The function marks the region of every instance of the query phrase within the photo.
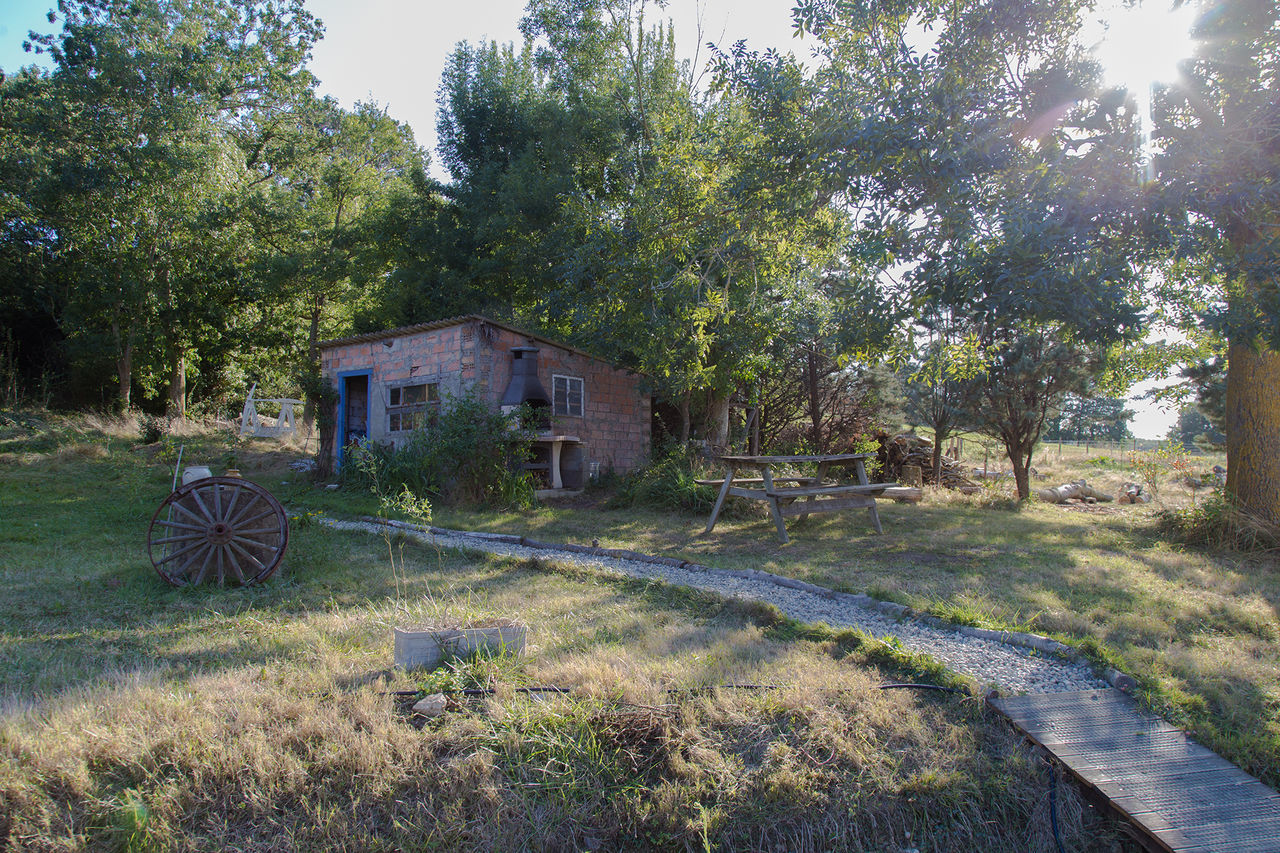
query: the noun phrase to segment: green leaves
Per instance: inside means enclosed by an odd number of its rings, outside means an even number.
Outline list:
[[[24,198],[23,219],[53,237],[62,260],[60,298],[52,311],[70,343],[90,364],[115,363],[120,403],[127,405],[135,378],[146,391],[170,381],[180,411],[186,363],[194,351],[216,352],[240,297],[248,234],[234,212],[250,179],[242,146],[269,113],[311,84],[301,65],[320,29],[298,0],[270,5],[250,0],[186,0],[182,2],[95,0],[62,5],[62,33],[35,37],[38,49],[50,53],[55,69],[46,78],[24,80],[25,96],[7,104],[16,110],[17,145],[37,155],[25,161],[32,174],[18,187],[6,170],[5,182]]]

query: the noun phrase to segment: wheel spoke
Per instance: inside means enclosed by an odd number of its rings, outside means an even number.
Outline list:
[[[171,528],[203,532],[206,528],[206,525],[199,525],[201,526],[180,523],[169,520],[163,520],[157,519],[153,524]],[[176,503],[171,506],[178,506]]]
[[[188,553],[189,553],[199,547],[202,543],[198,541],[194,544],[173,552],[164,557],[157,562],[157,565],[161,565]]]
[[[228,524],[233,524],[234,515],[233,515],[235,508],[240,496],[244,490],[243,485],[236,485],[232,494],[229,502],[225,511],[224,517],[228,520]]]
[[[233,528],[254,523],[263,519],[277,514],[275,508],[268,508],[267,510],[237,523],[238,524],[231,525]],[[272,528],[272,531],[278,531],[278,528]]]
[[[172,501],[171,507],[180,511],[199,524],[194,529],[203,530],[207,528],[209,521],[187,507],[178,501]]]
[[[191,582],[194,586],[200,584],[204,579],[211,562],[216,547],[210,547],[205,553],[201,566],[196,576]]]
[[[222,510],[221,494],[222,486],[220,483],[214,483],[211,489],[212,493],[215,516],[215,519],[220,520],[224,518]]]
[[[264,556],[273,555],[279,551],[279,547],[275,545],[269,545],[257,540],[248,539],[240,536],[232,536],[232,543],[237,542],[241,544],[234,546],[240,549],[256,549],[264,552]],[[265,568],[264,564],[261,568]]]
[[[260,560],[234,541],[228,543],[228,547],[238,552],[257,566],[260,571],[264,571],[267,567]]]
[[[247,537],[256,535],[271,534],[276,534],[280,533],[280,527],[276,527],[255,529],[256,530],[237,530],[235,535]]]
[[[227,524],[232,527],[244,523],[251,523],[249,522],[265,516],[260,515],[246,521],[245,517],[253,507],[264,501],[261,500],[261,495],[254,493],[253,497],[235,517],[228,520]],[[269,511],[274,511],[274,508]]]
[[[223,585],[225,581],[225,570],[223,553],[224,549],[222,545],[215,545],[214,548],[217,554],[217,576],[219,585]]]
[[[200,488],[195,488],[190,492],[190,496],[194,499],[200,510],[204,515],[206,520],[212,524],[219,520],[211,514],[200,495]]]
[[[237,561],[231,552],[233,547],[237,547],[230,543],[221,547],[226,550],[227,560],[237,579],[243,585],[246,581],[245,577]]]
[[[160,538],[152,540],[152,545],[159,545],[172,543],[176,542],[191,541],[205,538],[203,533],[189,533],[184,535],[178,535]]]
[[[180,577],[186,578],[188,583],[190,582],[190,572],[199,560],[200,554],[197,552],[184,561],[178,569],[170,573],[171,577],[177,578]]]

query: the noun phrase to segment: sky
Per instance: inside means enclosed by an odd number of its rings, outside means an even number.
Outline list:
[[[375,101],[386,108],[391,116],[412,126],[417,142],[432,152],[433,172],[443,179],[435,153],[436,91],[449,56],[457,42],[518,42],[524,0],[308,0],[307,7],[325,23],[325,38],[314,48],[311,69],[320,81],[319,90],[349,106],[358,101]],[[675,21],[677,46],[686,58],[706,61],[708,41],[728,47],[741,38],[754,50],[773,48],[807,57],[808,46],[793,37],[790,12],[794,0],[672,0],[663,16]],[[0,68],[9,71],[42,59],[21,50],[28,31],[51,32],[58,28],[44,17],[57,0],[0,0]],[[1140,438],[1163,438],[1176,418],[1176,412],[1164,412],[1148,402],[1129,403],[1137,412],[1130,429]]]

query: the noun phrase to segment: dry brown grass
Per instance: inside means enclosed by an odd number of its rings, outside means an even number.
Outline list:
[[[639,585],[537,563],[521,564],[407,544],[405,572],[393,578],[382,539],[300,525],[284,569],[262,588],[173,590],[158,580],[139,547],[148,518],[170,487],[173,448],[133,453],[134,436],[87,438],[68,432],[0,438],[4,452],[35,455],[0,478],[0,574],[6,585],[0,619],[0,847],[17,850],[506,850],[521,849],[1050,850],[1047,772],[1011,731],[971,698],[875,689],[884,674],[830,640],[782,639],[776,612],[655,585]],[[393,624],[516,618],[533,628],[525,657],[472,662],[442,673],[413,677],[389,670]],[[1063,786],[1058,804],[1072,849],[1111,850],[1115,833]],[[488,697],[455,700],[444,719],[425,723],[407,714],[413,698],[383,693],[491,687]],[[284,475],[287,459],[251,442],[248,468]],[[193,438],[187,449],[198,462],[225,452],[222,437]],[[517,687],[567,686],[572,696],[526,695]],[[699,689],[738,683],[779,685],[771,690]]]
[[[1137,677],[1150,707],[1188,729],[1204,743],[1274,786],[1280,779],[1280,577],[1280,553],[1186,544],[1160,528],[1162,511],[1206,512],[1211,505],[1205,490],[1190,490],[1185,477],[1208,471],[1219,458],[1182,459],[1182,471],[1166,467],[1158,476],[1157,502],[1145,505],[1016,503],[1011,482],[996,483],[975,496],[928,488],[920,505],[880,504],[884,535],[874,535],[863,512],[836,513],[788,522],[790,544],[778,544],[769,521],[722,517],[712,535],[703,534],[706,515],[640,510],[612,511],[598,507],[544,508],[532,513],[484,513],[441,507],[435,522],[445,527],[523,534],[544,541],[590,543],[682,558],[713,567],[762,569],[829,587],[901,602],[956,622],[1047,633]],[[1125,457],[1064,457],[1061,464],[1051,449],[1035,461],[1046,486],[1083,478],[1105,492],[1141,477]]]
[[[460,703],[444,718],[419,729],[396,702],[369,687],[352,689],[286,665],[205,675],[174,683],[150,674],[114,688],[64,696],[57,706],[6,720],[0,739],[0,833],[22,850],[132,849],[373,850],[655,849],[876,850],[905,848],[1030,851],[1054,850],[1046,813],[1047,774],[1015,736],[970,700],[943,700],[875,690],[878,674],[837,662],[804,645],[774,646],[754,636],[750,648],[774,659],[767,667],[731,669],[788,682],[777,691],[721,691],[674,702],[654,679],[661,662],[640,651],[634,667],[623,662],[630,654],[563,655],[528,673],[576,687],[577,695],[539,700],[517,693]],[[1059,814],[1072,849],[1112,850],[1111,835],[1068,785],[1060,789]],[[724,653],[715,625],[682,624],[704,635],[700,652]]]

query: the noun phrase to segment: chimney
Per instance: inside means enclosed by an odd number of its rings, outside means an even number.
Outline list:
[[[549,409],[551,405],[550,399],[537,377],[538,362],[537,357],[539,348],[531,346],[511,348],[512,362],[512,372],[510,382],[500,401],[501,410],[507,414],[522,405],[528,404],[538,409]],[[539,421],[546,420],[546,413],[539,411]]]

